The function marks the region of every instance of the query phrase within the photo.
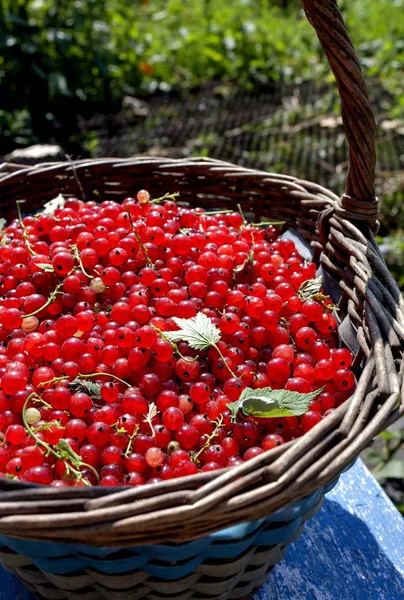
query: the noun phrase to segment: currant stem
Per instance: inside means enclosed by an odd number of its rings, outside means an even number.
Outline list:
[[[39,438],[36,434],[34,429],[32,429],[27,420],[26,415],[26,411],[28,407],[29,402],[32,401],[39,402],[43,402],[41,398],[35,393],[32,393],[27,399],[24,404],[22,412],[22,418],[25,429],[27,430],[29,434],[35,441],[37,445],[44,447],[47,451],[47,455],[52,454],[55,458],[60,459],[59,454],[48,444]]]
[[[80,468],[84,467],[92,471],[96,477],[99,482],[100,477],[98,473],[95,468],[91,465],[82,461],[80,456],[76,453],[74,451],[66,440],[62,439],[58,442],[57,447],[60,452],[61,459],[66,466],[66,460],[70,461],[74,466]],[[85,483],[88,480],[82,479],[82,472],[73,468],[70,463],[68,464],[69,468],[73,471],[74,474],[78,474]],[[88,486],[91,485],[88,481]]]
[[[149,407],[149,411],[144,420],[143,421],[149,424],[151,430],[152,436],[153,437],[155,437],[155,432],[152,420],[157,414],[158,413],[156,405],[152,402]]]
[[[158,203],[168,199],[175,201],[175,197],[176,198],[180,196],[180,194],[179,192],[176,192],[172,193],[167,193],[165,194],[161,197],[149,201],[150,204]]]
[[[317,293],[319,294],[314,294],[308,298],[311,299],[318,301],[323,307],[332,311],[337,311],[339,310],[338,306],[337,306],[333,304],[326,304],[326,300],[330,299],[330,296],[325,295],[321,293]]]
[[[145,255],[146,260],[146,264],[154,269],[154,265],[151,260],[149,256],[146,248],[142,242],[138,233],[135,228],[133,223],[132,216],[128,210],[127,212],[132,230],[142,250]]]
[[[146,260],[146,264],[151,267],[154,268],[154,265],[149,256],[147,250],[145,246],[141,240],[139,235],[137,231],[133,228],[133,231],[140,246],[145,256]]]
[[[131,227],[133,232],[135,231],[134,226],[133,220],[130,211],[127,211],[128,216]]]
[[[254,233],[251,234],[252,241],[252,245],[251,250],[249,253],[249,264],[251,265],[250,276],[250,285],[252,285],[254,280],[254,270],[255,250],[256,246],[255,245],[255,240]]]
[[[212,344],[212,347],[215,348],[223,362],[232,377],[237,379],[237,375],[231,370],[226,361],[224,356],[217,345],[216,344]]]
[[[254,227],[273,226],[277,226],[284,225],[285,223],[285,221],[262,221],[264,222],[253,223],[249,223],[249,225]]]
[[[127,386],[127,387],[131,387],[131,384],[118,377],[115,375],[109,373],[99,372],[101,373],[83,374],[78,373],[80,374],[76,377],[84,379],[87,378],[91,378],[101,376],[111,377],[112,378]]]
[[[52,421],[45,423],[37,427],[33,427],[32,430],[36,433],[42,431],[46,431],[53,427],[54,427],[58,429],[63,429],[63,428],[60,421]]]
[[[126,456],[127,458],[130,453],[132,448],[133,441],[137,435],[139,430],[139,425],[137,425],[132,435],[130,436],[128,444],[124,453],[125,458]]]
[[[21,227],[23,231],[23,238],[27,247],[28,250],[32,256],[36,256],[37,254],[33,249],[31,244],[29,240],[29,236],[26,228],[24,224],[22,219],[22,215],[20,206],[20,202],[18,199],[16,202],[16,206],[18,215],[18,219]]]
[[[219,429],[223,426],[223,416],[221,415],[216,422],[216,426],[214,430],[208,437],[205,443],[193,457],[194,462],[198,462],[199,456],[210,446],[211,442],[218,434]]]
[[[213,211],[208,211],[206,212],[201,214],[201,216],[207,216],[225,214],[230,214],[233,212],[229,210],[215,210]]]
[[[74,244],[70,247],[73,253],[74,258],[78,261],[80,268],[83,273],[87,278],[92,279],[95,277],[91,275],[85,270],[85,269],[81,258],[79,252],[77,245]]]
[[[0,242],[0,246],[6,246],[10,241],[6,233],[1,236]]]
[[[243,210],[240,204],[237,204],[237,207],[240,214],[243,220],[243,226],[247,225],[247,221],[244,214]]]
[[[85,485],[92,486],[83,476],[83,473],[72,465],[68,463],[62,453],[58,452],[47,443],[40,439],[36,434],[36,430],[31,428],[31,427],[27,420],[26,412],[30,401],[38,402],[46,407],[51,408],[49,404],[42,399],[38,394],[32,393],[27,399],[24,404],[22,412],[22,418],[24,426],[29,435],[35,440],[36,444],[46,449],[46,456],[53,455],[56,459],[60,460],[64,463],[67,473],[72,473],[76,476],[78,481],[83,481]],[[63,452],[67,454],[67,460],[74,460],[77,464],[74,466],[88,468],[94,473],[99,481],[99,476],[95,468],[88,464],[81,461],[81,459],[72,449],[66,440],[60,440],[59,444]],[[66,443],[62,446],[63,441]]]
[[[67,375],[59,377],[56,377],[50,380],[43,382],[39,383],[39,387],[41,387],[71,378],[76,379],[82,379],[98,377],[103,376],[112,378],[127,386],[128,387],[132,387],[129,383],[118,377],[110,373],[100,372],[98,373],[84,374],[79,373],[77,376],[71,376]]]
[[[183,360],[186,362],[191,363],[197,360],[198,360],[199,356],[198,354],[196,357],[190,359],[186,357],[181,353],[176,344],[175,343],[173,347],[175,352],[182,360]]]
[[[59,291],[62,285],[62,283],[58,283],[60,284],[57,284],[54,290],[50,295],[47,301],[44,305],[32,312],[21,317],[24,319],[34,316],[39,313],[41,312],[54,302]]]
[[[178,348],[178,346],[176,343],[169,339],[169,337],[164,334],[164,332],[152,324],[152,326],[156,331],[162,338],[170,343],[172,347],[174,352],[183,360],[186,362],[192,363],[193,362],[199,358],[199,355],[191,359],[189,359],[183,355],[182,354]]]
[[[238,273],[243,271],[245,267],[249,264],[251,265],[251,279],[253,279],[253,275],[254,253],[254,246],[253,248],[248,254],[244,262],[239,265],[235,265],[237,266],[233,268],[233,272],[232,276],[234,280],[237,275]]]

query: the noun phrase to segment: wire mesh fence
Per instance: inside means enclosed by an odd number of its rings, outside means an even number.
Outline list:
[[[123,111],[115,115],[96,115],[90,119],[80,121],[80,133],[86,140],[86,147],[93,156],[127,156],[142,154],[176,157],[204,155],[264,170],[283,173],[317,182],[341,193],[347,169],[347,150],[334,86],[317,87],[312,84],[303,84],[296,87],[278,86],[259,92],[243,92],[221,86],[212,87],[183,98],[155,96],[146,101],[129,97],[125,98]],[[395,99],[375,81],[370,83],[370,92],[378,122],[378,140],[377,191],[381,197],[390,196],[404,189],[404,122],[391,117]]]

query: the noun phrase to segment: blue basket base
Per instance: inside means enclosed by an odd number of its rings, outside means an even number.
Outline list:
[[[6,570],[13,573],[41,600],[247,600],[264,584],[275,564],[282,559],[287,546],[301,535],[305,523],[321,506],[325,494],[335,486],[337,479],[324,488],[315,491],[310,495],[279,510],[266,518],[234,526],[184,544],[161,544],[128,548],[97,548],[89,546],[36,542],[0,536],[0,562]]]
[[[185,576],[166,579],[152,575],[144,570],[134,569],[125,573],[106,573],[89,566],[83,569],[64,574],[51,573],[40,569],[31,559],[3,546],[0,552],[0,561],[6,570],[15,574],[31,592],[41,600],[244,600],[253,596],[255,591],[264,584],[275,564],[283,558],[287,545],[299,537],[303,531],[305,522],[321,507],[322,496],[315,506],[307,514],[288,523],[262,523],[255,536],[255,540],[252,545],[248,535],[244,540],[249,542],[247,549],[240,545],[241,552],[234,552],[234,543],[216,540],[212,545],[217,551],[218,557],[205,557],[193,571]],[[280,535],[278,530],[283,529],[289,533],[277,544],[268,544],[264,541],[271,538],[271,528],[275,525],[275,537]],[[164,561],[154,561],[147,565],[163,570],[166,574],[178,565],[172,563],[158,564]],[[220,548],[223,543],[233,548],[233,556],[225,558]],[[63,556],[60,560],[69,562],[69,556]]]

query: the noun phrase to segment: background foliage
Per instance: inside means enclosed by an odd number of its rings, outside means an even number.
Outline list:
[[[317,39],[303,15],[298,0],[237,0],[217,2],[209,0],[55,0],[0,0],[0,135],[5,149],[39,140],[47,140],[61,128],[74,129],[76,114],[100,110],[113,110],[120,105],[124,94],[145,94],[157,91],[186,91],[209,81],[233,82],[240,87],[264,86],[273,81],[321,80],[329,76]],[[341,4],[368,75],[380,77],[388,88],[396,92],[401,91],[399,73],[404,60],[404,0],[342,0]],[[404,95],[398,94],[397,114],[404,110]]]

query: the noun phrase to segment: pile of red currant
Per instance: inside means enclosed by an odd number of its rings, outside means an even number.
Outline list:
[[[320,289],[309,295],[303,292],[316,275],[316,265],[304,261],[290,239],[280,238],[276,224],[247,222],[242,212],[214,211],[182,207],[174,193],[155,200],[144,190],[119,204],[110,200],[99,203],[68,199],[33,216],[22,216],[18,205],[18,216],[1,234],[0,257],[0,477],[53,486],[134,486],[237,465],[307,432],[351,395],[356,382],[351,370],[352,354],[338,346],[333,305]],[[228,407],[247,389],[283,389],[304,394],[319,390],[304,415],[273,418],[255,418],[241,413],[235,418]],[[192,322],[202,312],[220,335],[217,342],[197,350],[187,339],[173,341],[171,333],[179,330],[178,318]]]

